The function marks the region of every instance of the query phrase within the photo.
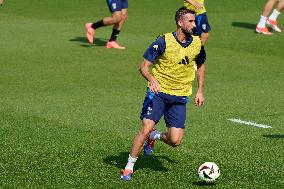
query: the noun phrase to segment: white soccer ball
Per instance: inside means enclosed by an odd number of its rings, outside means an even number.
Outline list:
[[[218,178],[220,175],[220,170],[219,168],[215,163],[211,162],[206,162],[202,164],[198,169],[198,175],[200,179],[206,182],[211,183],[215,182]]]

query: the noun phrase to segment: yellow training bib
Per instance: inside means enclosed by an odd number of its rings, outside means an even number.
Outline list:
[[[195,71],[194,67],[195,61],[196,56],[200,53],[201,47],[201,42],[198,36],[192,36],[192,41],[187,47],[183,47],[176,39],[172,33],[168,33],[164,35],[165,37],[166,48],[164,53],[154,62],[152,68],[152,72],[153,76],[157,79],[159,83],[161,88],[161,92],[172,95],[179,96],[188,96],[192,94],[192,82],[195,77]]]
[[[187,9],[192,10],[196,12],[196,15],[202,14],[202,13],[206,12],[205,5],[204,4],[204,0],[194,0],[199,3],[203,3],[203,8],[198,10],[195,9],[195,7],[186,1],[184,0],[184,5]]]

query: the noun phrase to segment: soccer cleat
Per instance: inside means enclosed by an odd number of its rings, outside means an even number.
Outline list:
[[[269,28],[265,27],[261,28],[257,26],[256,28],[256,32],[261,34],[268,35],[272,35],[272,33],[267,29]]]
[[[92,26],[92,23],[86,23],[85,26],[86,32],[87,30],[86,35],[88,42],[92,44],[93,42],[93,38],[95,33],[95,29],[94,29],[90,26]]]
[[[282,32],[282,30],[278,27],[277,22],[276,20],[271,20],[267,19],[267,23],[266,21],[267,25],[269,25],[274,31],[278,32]]]
[[[121,180],[127,181],[132,179],[131,178],[133,174],[133,170],[121,170]]]
[[[109,48],[113,48],[123,50],[126,48],[120,45],[115,41],[108,41],[106,45],[106,48],[111,49]]]
[[[147,156],[151,155],[153,152],[153,151],[155,140],[152,140],[150,137],[145,141],[144,146],[144,155]]]
[[[151,155],[153,152],[154,144],[156,139],[160,139],[160,132],[158,131],[154,128],[151,132],[149,138],[145,141],[144,146],[144,155],[147,156]]]

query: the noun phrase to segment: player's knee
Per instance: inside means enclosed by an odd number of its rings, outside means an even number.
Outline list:
[[[206,33],[205,36],[206,39],[210,38],[209,37],[209,33]]]
[[[171,139],[171,145],[172,147],[176,147],[180,146],[181,142],[181,140],[179,139]]]
[[[127,17],[127,14],[123,14],[121,18],[121,21],[126,21]]]
[[[119,23],[122,19],[122,18],[121,14],[116,14],[112,16],[113,22],[114,24]]]
[[[143,120],[143,125],[140,130],[140,135],[144,135],[143,136],[145,139],[149,137],[150,134],[153,129],[154,125],[154,122],[150,120]]]
[[[150,134],[151,130],[147,129],[148,128],[143,128],[140,133],[146,138],[148,138]]]
[[[206,39],[207,41],[209,37],[209,33],[202,33],[201,38],[206,41]]]

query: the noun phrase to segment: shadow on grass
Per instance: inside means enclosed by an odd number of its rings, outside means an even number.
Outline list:
[[[173,164],[178,162],[172,160],[166,156],[158,156],[152,155],[147,157],[143,156],[139,156],[139,158],[135,165],[135,170],[146,168],[148,168],[157,171],[161,171],[165,172],[169,170],[168,169],[164,167],[161,161],[161,160],[165,160],[168,162]],[[109,165],[113,165],[121,169],[124,169],[125,165],[126,165],[129,154],[129,152],[120,152],[120,154],[116,156],[109,156],[105,158],[104,157],[104,162]]]
[[[194,184],[192,185],[199,186],[214,186],[217,184],[215,182],[211,183],[210,183],[203,181],[197,181],[192,183]]]
[[[272,138],[273,139],[277,139],[284,138],[284,135],[278,134],[273,134],[271,135],[263,135],[263,137]]]
[[[87,37],[76,37],[74,38],[69,40],[69,41],[76,42],[85,43],[80,45],[82,46],[85,47],[102,46],[105,46],[108,40],[107,39],[95,38],[94,39],[94,44],[89,44],[86,38]]]
[[[254,24],[245,22],[232,22],[232,26],[234,27],[238,27],[252,30],[255,30],[256,26],[255,22]]]

